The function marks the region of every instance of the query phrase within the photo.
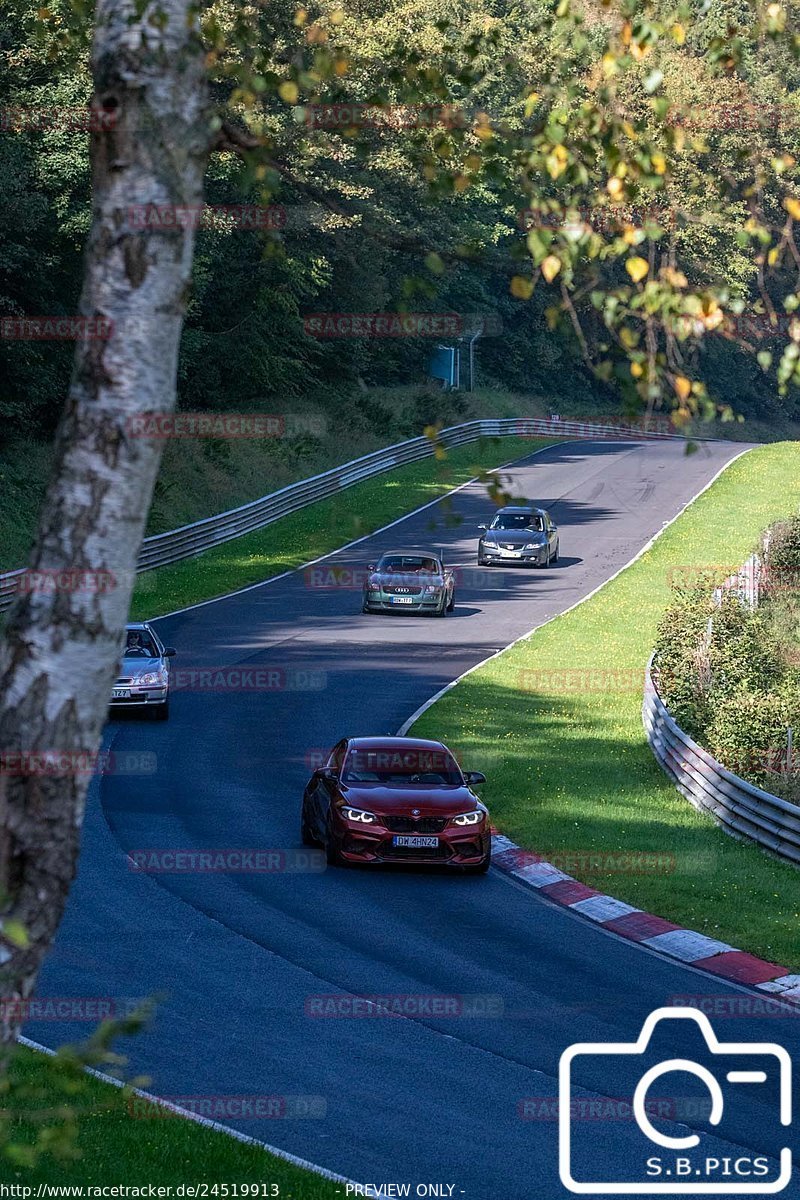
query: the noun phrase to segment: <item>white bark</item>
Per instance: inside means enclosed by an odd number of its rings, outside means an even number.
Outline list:
[[[92,134],[93,209],[80,311],[83,316],[109,318],[114,328],[108,340],[83,342],[76,347],[74,370],[31,565],[36,570],[110,571],[117,582],[109,591],[39,592],[19,599],[10,613],[0,655],[0,751],[94,751],[98,745],[119,660],[135,566],[161,453],[161,443],[129,436],[129,422],[137,413],[173,409],[178,349],[195,240],[191,226],[165,232],[137,229],[129,214],[133,205],[199,205],[211,138],[203,53],[187,0],[158,0],[137,17],[135,4],[125,0],[99,0],[92,60],[96,106],[117,114],[112,129]],[[20,948],[9,937],[0,941],[0,996],[26,998],[32,991],[41,962],[55,935],[74,874],[88,777],[70,772],[58,778],[0,772],[0,882],[4,919],[19,921],[27,931],[30,945]],[[0,1040],[15,1037],[17,1021],[3,1017]]]

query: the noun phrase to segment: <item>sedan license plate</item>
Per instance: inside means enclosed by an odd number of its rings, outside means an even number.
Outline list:
[[[130,689],[126,688],[112,688],[112,699],[129,699],[131,694]]]
[[[399,847],[422,848],[437,848],[439,844],[439,838],[435,836],[407,836],[397,835],[393,837],[393,845]]]
[[[393,604],[413,604],[413,597],[397,596],[390,597]]]

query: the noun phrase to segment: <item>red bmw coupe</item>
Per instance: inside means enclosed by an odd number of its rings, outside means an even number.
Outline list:
[[[490,865],[491,841],[488,812],[472,788],[486,781],[482,772],[462,772],[452,753],[440,742],[407,738],[353,738],[341,740],[332,750],[325,765],[314,772],[305,789],[302,805],[301,830],[303,844],[324,846],[329,864],[368,863],[395,863],[436,864],[472,873],[484,873]]]

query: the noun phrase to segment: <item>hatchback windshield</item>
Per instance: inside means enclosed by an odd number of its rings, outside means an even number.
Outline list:
[[[352,750],[346,759],[341,779],[345,783],[378,783],[386,785],[462,785],[463,777],[455,760],[450,754],[442,750],[408,748],[400,750],[376,748]]]
[[[491,528],[496,529],[530,529],[536,531],[542,531],[544,527],[542,517],[534,514],[513,514],[507,513],[497,515],[492,523]]]
[[[146,632],[138,631],[129,631],[127,635],[127,641],[125,653],[125,657],[146,657],[148,658],[159,657],[151,637]]]

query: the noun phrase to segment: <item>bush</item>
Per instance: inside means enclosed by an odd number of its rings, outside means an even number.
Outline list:
[[[794,763],[800,768],[800,755],[793,755],[794,762],[787,763],[787,730],[790,725],[800,738],[800,703],[796,697],[771,692],[754,694],[741,690],[719,700],[714,707],[714,714],[706,735],[705,744],[712,755],[731,771],[768,791],[791,798],[797,790],[798,776]]]

